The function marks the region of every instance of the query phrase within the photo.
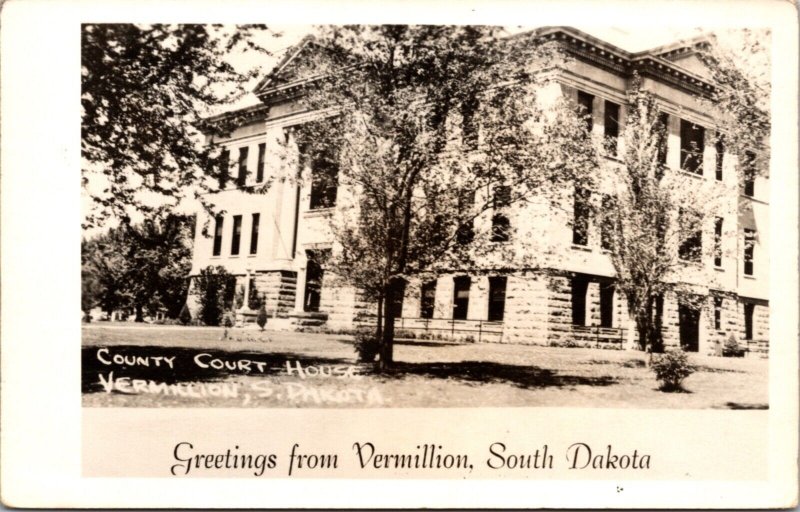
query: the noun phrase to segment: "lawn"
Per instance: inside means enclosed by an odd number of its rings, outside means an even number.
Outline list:
[[[221,328],[211,328],[100,323],[83,327],[83,404],[90,407],[121,406],[156,407],[466,407],[548,406],[630,408],[706,408],[759,409],[768,408],[768,360],[757,357],[738,359],[690,355],[690,362],[699,369],[685,381],[685,392],[669,393],[661,392],[642,352],[484,343],[400,342],[395,347],[396,370],[389,374],[376,374],[370,365],[357,363],[351,337],[342,335],[232,329],[227,340]]]

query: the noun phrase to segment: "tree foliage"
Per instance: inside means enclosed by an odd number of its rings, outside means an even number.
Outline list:
[[[212,107],[231,103],[242,94],[244,84],[253,78],[258,69],[240,71],[225,56],[245,52],[267,52],[254,42],[253,35],[266,29],[262,26],[91,24],[84,24],[81,33],[82,173],[84,188],[94,204],[84,224],[94,227],[112,215],[125,222],[137,213],[149,218],[172,207],[189,194],[199,194],[212,188],[215,181],[205,179],[218,173],[219,149],[205,144],[199,128]],[[227,128],[218,124],[203,127],[204,131]]]
[[[185,302],[188,285],[187,278],[191,266],[193,217],[170,215],[159,221],[149,221],[133,226],[123,225],[97,237],[82,243],[82,273],[84,284],[84,304],[98,305],[109,314],[115,310],[131,308],[135,311],[137,321],[141,321],[145,312],[153,314],[162,310],[169,318],[176,318]]]
[[[585,127],[572,107],[561,101],[545,109],[536,94],[541,83],[536,71],[563,57],[556,49],[525,38],[506,39],[498,28],[475,26],[350,26],[325,28],[315,42],[320,48],[314,68],[326,77],[309,85],[302,100],[312,110],[326,114],[326,118],[302,127],[296,137],[306,169],[327,156],[339,164],[336,209],[330,214],[337,247],[327,265],[341,278],[360,289],[382,307],[381,365],[391,365],[394,325],[391,309],[402,290],[402,283],[411,276],[450,272],[460,269],[505,268],[520,254],[503,254],[508,248],[497,240],[514,234],[498,234],[491,215],[502,209],[586,181],[597,157]],[[509,192],[498,198],[501,187]]]
[[[193,281],[193,293],[197,296],[199,304],[198,318],[206,325],[217,326],[224,321],[228,321],[229,313],[233,308],[236,283],[235,276],[229,274],[223,266],[210,266],[201,270]]]

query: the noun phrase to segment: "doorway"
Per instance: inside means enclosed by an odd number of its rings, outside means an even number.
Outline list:
[[[699,321],[700,311],[685,305],[679,305],[679,330],[680,344],[684,350],[691,352],[699,352]]]

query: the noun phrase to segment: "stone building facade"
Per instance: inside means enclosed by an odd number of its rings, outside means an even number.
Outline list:
[[[769,341],[768,273],[769,269],[769,184],[766,172],[743,184],[736,171],[737,159],[715,143],[718,123],[699,100],[711,87],[707,73],[691,45],[671,45],[634,54],[569,27],[536,30],[536,37],[559,43],[573,58],[550,74],[539,95],[543,98],[567,97],[591,113],[593,135],[618,138],[625,124],[627,94],[634,71],[641,77],[643,88],[655,94],[668,128],[666,165],[681,173],[681,147],[694,142],[703,150],[702,164],[687,174],[700,185],[712,186],[721,203],[720,214],[703,229],[702,238],[719,244],[720,252],[714,257],[688,262],[680,276],[703,307],[690,308],[677,296],[664,296],[657,306],[663,310],[662,333],[666,344],[706,354],[717,354],[732,335],[752,352],[767,352]],[[275,177],[301,172],[294,131],[316,115],[302,110],[295,99],[306,78],[296,71],[312,45],[305,40],[290,52],[255,91],[261,104],[219,116],[237,125],[227,137],[212,140],[229,151],[233,179],[227,189],[214,195],[213,202],[223,214],[197,222],[192,275],[209,266],[221,265],[237,277],[241,292],[262,297],[274,326],[288,328],[315,326],[346,330],[369,324],[375,308],[362,300],[357,290],[342,284],[324,268],[324,254],[336,247],[327,224],[336,203],[346,197],[347,190],[319,190]],[[503,343],[634,347],[634,335],[624,299],[614,287],[614,269],[597,226],[590,225],[583,236],[574,235],[574,208],[552,209],[549,203],[530,203],[508,212],[519,239],[542,240],[537,271],[522,267],[515,272],[443,275],[430,282],[407,282],[403,303],[397,306],[400,333]],[[241,187],[256,186],[273,178],[265,194],[246,194]],[[239,312],[245,320],[255,316],[246,306]],[[607,173],[620,161],[608,155]],[[203,235],[203,224],[210,226],[208,236]],[[197,308],[190,293],[189,307]],[[320,200],[332,193],[333,201]]]

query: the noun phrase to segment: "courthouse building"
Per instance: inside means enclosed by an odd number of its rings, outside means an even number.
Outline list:
[[[680,277],[694,297],[700,297],[701,308],[692,307],[674,293],[664,296],[657,306],[663,310],[662,334],[667,345],[715,355],[732,335],[752,352],[768,351],[769,185],[766,171],[742,180],[736,168],[739,158],[727,152],[716,136],[719,126],[701,100],[713,87],[694,46],[677,44],[639,52],[628,51],[571,28],[548,28],[535,31],[534,36],[560,44],[572,58],[548,74],[540,97],[565,96],[591,114],[591,130],[596,136],[619,140],[627,112],[626,97],[635,70],[646,89],[655,95],[668,130],[666,166],[714,189],[722,207],[701,232],[702,243],[717,248],[710,257],[688,258]],[[315,48],[306,39],[290,51],[255,89],[260,104],[224,114],[211,121],[233,122],[235,127],[227,136],[209,141],[223,146],[230,158],[232,179],[226,189],[214,195],[213,202],[225,214],[197,219],[192,275],[209,266],[222,266],[236,276],[240,289],[262,296],[274,326],[289,328],[316,326],[347,330],[374,321],[374,306],[361,301],[359,291],[338,282],[324,266],[322,255],[336,247],[328,223],[337,198],[347,191],[275,179],[264,194],[249,194],[241,188],[261,185],[273,176],[299,173],[299,159],[280,157],[278,149],[293,146],[295,129],[319,116],[304,110],[296,99],[308,77],[301,72],[303,56]],[[576,200],[573,208],[550,209],[546,202],[514,206],[505,217],[523,237],[542,242],[542,259],[536,270],[521,268],[515,272],[456,273],[425,282],[406,282],[404,299],[395,307],[400,331],[478,341],[552,345],[633,346],[634,334],[623,296],[615,289],[615,271],[597,225],[578,231],[582,209]],[[700,148],[703,158],[681,159],[688,146]],[[314,169],[314,162],[306,162],[308,172],[331,172],[330,166]],[[611,151],[607,168],[621,165]],[[197,308],[196,299],[190,293],[189,307]],[[245,306],[239,317],[253,318]],[[204,224],[210,226],[207,236],[202,233]]]

